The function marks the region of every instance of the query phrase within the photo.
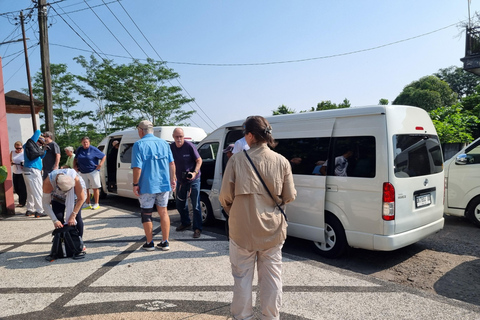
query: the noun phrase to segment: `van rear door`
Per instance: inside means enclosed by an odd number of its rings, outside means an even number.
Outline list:
[[[443,158],[439,140],[436,135],[428,134],[398,134],[393,136],[393,143],[394,161],[393,176],[391,180],[395,190],[395,228],[394,233],[397,234],[421,227],[438,220],[443,217],[443,201],[444,191]]]

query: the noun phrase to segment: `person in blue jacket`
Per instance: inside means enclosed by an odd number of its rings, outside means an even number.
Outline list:
[[[46,217],[42,203],[43,191],[42,168],[42,160],[45,155],[45,151],[42,156],[39,156],[32,160],[30,160],[26,155],[24,158],[24,167],[23,174],[27,191],[26,212],[26,216]],[[31,139],[39,145],[43,147],[45,143],[45,141],[41,134],[41,130],[36,130]],[[25,145],[23,147],[26,151]]]

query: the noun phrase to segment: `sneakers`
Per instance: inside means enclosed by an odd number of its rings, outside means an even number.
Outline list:
[[[155,250],[154,242],[152,241],[150,243],[146,243],[142,246],[142,250],[143,249],[147,251],[151,251]]]
[[[187,229],[191,227],[191,223],[187,225],[184,225],[182,224],[176,228],[176,231],[182,231]]]
[[[164,240],[166,241],[161,241],[158,245],[157,243],[157,248],[164,251],[168,251],[170,248],[169,249],[169,244],[168,240]]]
[[[35,212],[35,218],[47,217],[46,216],[48,215],[44,213]]]
[[[33,216],[36,214],[34,212],[27,210],[25,214],[27,216]]]
[[[85,203],[82,205],[82,209],[92,209],[92,208],[91,204],[87,203]]]
[[[92,210],[96,210],[100,208],[99,204],[96,204],[92,207],[91,208]]]
[[[197,229],[195,229],[193,236],[193,238],[200,238],[201,234],[201,230]]]

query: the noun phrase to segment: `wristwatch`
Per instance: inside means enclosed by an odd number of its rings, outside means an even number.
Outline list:
[[[139,186],[139,184],[137,183],[133,183],[133,186]]]

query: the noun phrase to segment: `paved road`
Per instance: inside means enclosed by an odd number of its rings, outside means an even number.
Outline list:
[[[192,231],[177,232],[173,229],[180,223],[175,210],[169,211],[173,226],[170,237],[171,250],[167,252],[158,251],[146,252],[141,249],[144,239],[139,213],[131,201],[111,196],[100,209],[83,211],[85,223],[85,241],[89,252],[84,260],[61,259],[50,263],[43,259],[50,251],[52,222],[47,218],[25,217],[19,209],[16,216],[0,219],[0,319],[7,319],[202,319],[228,319],[233,280],[230,273],[227,239],[222,234],[205,232],[200,239],[192,239]],[[474,305],[385,282],[290,254],[284,254],[284,302],[281,315],[282,319],[454,319],[480,319],[480,308]],[[156,216],[154,241],[161,238],[158,220]]]

